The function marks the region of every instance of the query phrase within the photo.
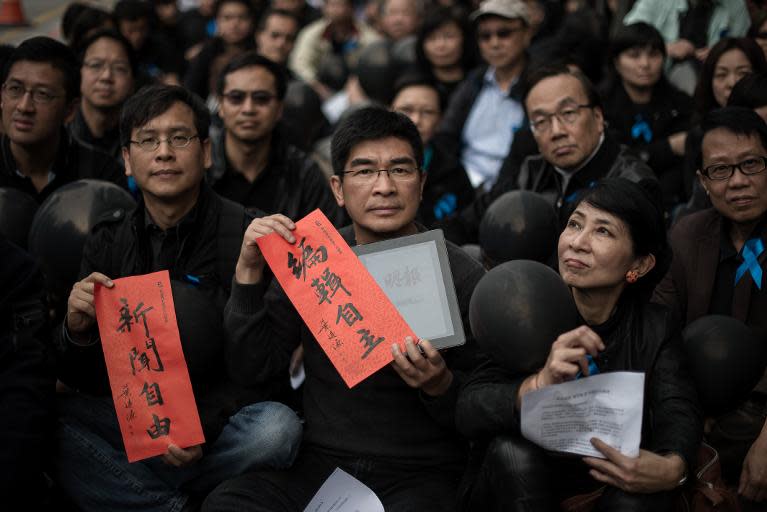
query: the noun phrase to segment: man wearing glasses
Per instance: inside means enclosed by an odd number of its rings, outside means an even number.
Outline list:
[[[203,494],[223,480],[253,469],[288,467],[296,453],[302,427],[292,410],[279,403],[262,401],[270,398],[287,374],[287,365],[267,376],[259,389],[245,389],[232,381],[224,363],[224,338],[231,336],[218,318],[205,319],[198,329],[203,333],[220,332],[218,337],[185,335],[182,342],[206,443],[183,448],[171,444],[163,456],[129,464],[126,459],[103,360],[94,307],[94,284],[113,287],[112,279],[168,269],[172,281],[195,289],[201,301],[208,301],[214,315],[220,315],[227,300],[243,233],[252,217],[239,205],[218,196],[204,182],[205,167],[210,164],[209,113],[199,98],[181,87],[159,85],[144,88],[126,102],[119,126],[126,174],[134,178],[142,196],[135,210],[125,217],[99,225],[86,242],[81,267],[81,281],[75,284],[68,299],[66,319],[55,340],[59,361],[58,379],[75,392],[60,395],[56,475],[60,484],[80,510],[194,510],[190,493]],[[178,317],[184,318],[184,303],[176,301]]]
[[[4,133],[0,146],[0,186],[20,189],[40,201],[44,200],[51,192],[71,181],[87,178],[107,180],[127,188],[127,181],[120,167],[107,155],[82,146],[70,137],[64,126],[74,115],[80,92],[80,66],[73,52],[63,44],[47,37],[35,37],[25,41],[11,53],[7,66],[8,72],[2,87],[2,118]]]
[[[224,124],[224,130],[212,137],[213,146],[212,153],[213,164],[208,175],[208,181],[217,193],[250,209],[256,209],[270,214],[279,213],[298,220],[318,207],[336,225],[341,226],[343,217],[333,198],[327,179],[314,161],[299,149],[288,142],[278,124],[283,110],[283,101],[286,91],[286,75],[283,67],[251,51],[232,60],[219,75],[218,86],[219,114]]]
[[[303,394],[306,436],[296,463],[289,471],[251,474],[221,484],[205,501],[203,511],[261,511],[266,512],[303,511],[324,480],[339,466],[371,488],[381,500],[387,512],[457,510],[457,500],[468,447],[455,429],[454,412],[459,386],[478,361],[475,342],[468,330],[468,307],[472,291],[484,272],[479,264],[454,245],[448,242],[448,256],[467,337],[467,344],[440,353],[425,339],[418,350],[413,340],[403,340],[407,351],[390,346],[394,361],[351,390],[347,387],[275,279],[269,283],[264,279],[265,262],[254,239],[275,231],[293,244],[293,221],[280,214],[254,220],[246,232],[224,321],[237,332],[228,342],[228,360],[234,376],[245,385],[258,385],[271,367],[284,366],[297,346],[304,346],[306,375]],[[405,115],[370,106],[351,113],[337,128],[331,144],[333,169],[332,186],[338,204],[346,209],[353,223],[340,231],[350,245],[364,244],[417,233],[423,229],[415,221],[425,180],[422,170],[423,148],[418,130]]]
[[[529,13],[527,7],[522,0],[485,0],[471,16],[471,20],[475,22],[481,56],[488,66],[479,68],[471,73],[454,93],[435,137],[435,143],[456,155],[465,169],[474,187],[489,190],[496,181],[500,168],[511,147],[515,132],[525,125],[525,112],[522,104],[524,81],[523,73],[528,65],[526,52],[531,38]]]
[[[119,134],[119,119],[122,106],[129,96],[133,94],[136,81],[136,60],[131,45],[120,33],[113,30],[101,30],[88,37],[82,44],[79,56],[81,63],[81,90],[82,98],[74,119],[68,126],[70,134],[81,144],[95,148],[106,153],[122,162]]]
[[[741,107],[729,107],[708,113],[701,123],[703,134],[701,155],[698,164],[698,178],[714,207],[684,217],[674,226],[670,238],[674,256],[670,271],[656,289],[655,300],[671,307],[685,324],[709,314],[733,316],[749,325],[761,340],[767,338],[767,261],[767,223],[767,125],[753,110]],[[763,510],[767,497],[767,380],[766,375],[737,408],[714,421],[708,439],[720,453],[725,481],[736,487],[743,500],[743,510]]]
[[[658,187],[653,171],[638,157],[607,134],[599,96],[591,82],[580,72],[564,67],[543,67],[529,76],[529,90],[525,103],[531,129],[540,153],[526,158],[517,168],[505,162],[497,182],[490,191],[482,195],[449,222],[446,228],[448,238],[460,243],[476,240],[482,216],[492,202],[505,192],[512,190],[527,190],[539,193],[554,206],[562,223],[569,217],[570,207],[578,199],[578,192],[604,177],[621,177],[636,182],[644,182],[652,191]]]

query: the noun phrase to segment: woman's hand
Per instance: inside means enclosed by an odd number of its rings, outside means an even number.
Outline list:
[[[600,337],[592,330],[588,326],[584,325],[559,336],[552,346],[544,368],[524,380],[519,389],[516,401],[517,409],[521,408],[522,397],[529,392],[551,385],[574,379],[580,370],[587,377],[589,373],[587,354],[596,359],[599,352],[606,348]]]
[[[600,337],[589,327],[585,325],[560,335],[552,345],[548,358],[544,367],[539,373],[536,379],[536,389],[574,379],[580,370],[585,376],[589,376],[587,354],[596,359],[600,351],[604,350],[605,346]]]
[[[677,454],[659,455],[650,451],[640,450],[639,456],[635,458],[626,456],[597,438],[591,438],[592,445],[608,459],[602,459],[591,457],[585,457],[583,461],[592,468],[590,472],[591,476],[602,483],[616,487],[631,493],[653,493],[673,489],[678,486],[685,473],[685,461]]]

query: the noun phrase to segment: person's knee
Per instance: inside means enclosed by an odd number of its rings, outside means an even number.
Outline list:
[[[261,478],[255,473],[251,473],[225,481],[216,487],[205,499],[201,507],[201,512],[279,512],[292,510],[294,508],[288,505],[285,495],[267,481]]]
[[[273,461],[270,466],[276,469],[288,467],[292,464],[298,452],[302,434],[302,424],[295,412],[283,404],[276,402],[263,402],[243,408],[240,412],[251,426],[247,442],[253,445],[252,449],[257,451],[265,459]]]
[[[488,446],[485,457],[485,465],[489,471],[500,476],[517,477],[536,473],[543,465],[541,449],[523,438],[512,436],[498,436],[492,440]]]

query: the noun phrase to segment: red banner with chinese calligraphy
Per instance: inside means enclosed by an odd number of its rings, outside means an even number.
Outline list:
[[[95,304],[99,330],[116,411],[128,459],[132,462],[166,453],[169,443],[184,448],[204,443],[204,437],[181,344],[168,271],[163,271],[145,275],[116,279],[112,289],[97,285],[95,289]]]
[[[291,244],[275,233],[256,239],[268,264],[305,323],[348,386],[352,387],[392,361],[391,345],[396,342],[402,344],[406,336],[417,337],[348,245],[320,210],[316,210],[297,222],[293,233],[297,243]]]

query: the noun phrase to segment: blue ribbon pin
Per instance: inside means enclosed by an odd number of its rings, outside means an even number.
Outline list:
[[[647,144],[652,141],[653,135],[652,131],[648,123],[643,118],[640,114],[635,117],[635,123],[631,129],[631,135],[633,139],[643,138]]]
[[[761,238],[754,238],[746,241],[741,251],[743,261],[737,269],[735,276],[735,286],[747,271],[751,274],[753,280],[759,290],[761,290],[763,273],[762,269],[758,261],[758,257],[764,252],[765,248]]]

